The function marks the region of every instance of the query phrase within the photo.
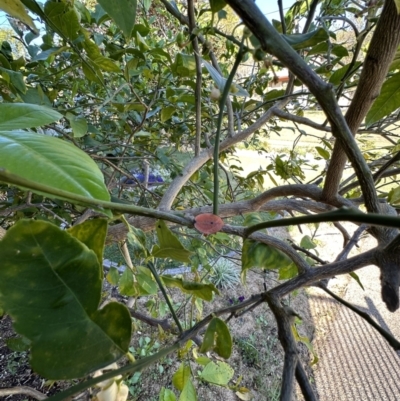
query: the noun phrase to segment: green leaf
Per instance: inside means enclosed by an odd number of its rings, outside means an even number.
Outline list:
[[[120,278],[118,284],[121,295],[130,296],[135,296],[139,295],[139,292],[136,283],[135,283],[133,274],[131,270],[127,268],[126,268]]]
[[[362,289],[363,290],[365,291],[365,289],[358,275],[354,272],[350,272],[349,274],[355,281],[356,279],[356,281]]]
[[[331,76],[329,80],[330,83],[336,86],[340,84],[342,81],[345,75],[348,71],[350,65],[348,64],[334,71]],[[361,62],[356,62],[355,64],[354,62],[353,71],[361,65]]]
[[[177,390],[182,391],[186,384],[189,380],[191,375],[191,371],[190,366],[185,364],[186,363],[182,363],[179,367],[177,371],[175,373],[172,378],[172,382],[174,386]]]
[[[80,224],[76,225],[72,227],[67,230],[69,234],[76,238],[83,243],[96,254],[99,263],[102,265],[104,246],[107,233],[108,223],[106,219],[95,219],[91,220],[88,220]]]
[[[100,310],[97,309],[101,298],[101,266],[95,253],[67,232],[47,222],[28,220],[21,220],[8,230],[0,245],[0,257],[2,264],[0,270],[0,303],[13,320],[15,331],[32,341],[31,356],[31,364],[33,369],[42,376],[54,380],[78,378],[114,362],[127,352],[131,335],[131,317],[125,306],[117,303],[110,303]]]
[[[321,147],[317,146],[315,148],[321,157],[322,156],[325,160],[329,160],[330,158],[330,153],[325,149]]]
[[[62,36],[64,36],[74,42],[79,36],[81,32],[81,27],[78,15],[75,9],[71,3],[67,2],[45,2],[44,12],[49,20],[51,21],[52,27],[54,29]]]
[[[308,250],[311,249],[315,249],[317,246],[308,235],[306,235],[302,237],[300,244],[301,247]]]
[[[170,258],[186,263],[190,263],[190,257],[193,253],[188,250],[181,244],[179,240],[169,229],[164,221],[159,220],[156,225],[156,229],[159,245],[156,245],[153,247],[152,254],[154,257],[165,258]]]
[[[39,33],[33,21],[26,11],[23,5],[20,0],[0,0],[0,9],[4,11],[11,16],[18,19],[26,25],[30,27],[35,33]]]
[[[392,204],[394,205],[400,203],[400,186],[391,189],[388,195],[388,201]]]
[[[67,112],[66,114],[66,118],[68,119],[73,132],[73,136],[77,138],[79,138],[83,136],[87,133],[88,127],[88,126],[87,122],[85,118],[81,116],[75,116],[74,114]]]
[[[227,79],[221,76],[221,75],[211,64],[204,60],[202,60],[204,65],[210,74],[215,83],[222,94],[222,92],[224,89]],[[230,93],[236,95],[234,96],[246,97],[250,97],[248,91],[235,83],[233,83],[231,87],[233,86],[235,90],[234,92],[230,91]]]
[[[246,270],[255,267],[269,269],[280,269],[289,266],[292,262],[290,258],[280,251],[273,247],[263,243],[248,239],[244,241],[242,252],[242,278],[245,279]]]
[[[2,131],[22,129],[42,126],[56,121],[62,118],[62,115],[54,110],[47,107],[33,104],[19,103],[0,103],[0,130]]]
[[[119,279],[120,278],[119,275],[118,269],[115,267],[111,267],[106,277],[108,282],[112,285],[118,285]]]
[[[163,108],[162,107],[161,114],[161,122],[164,122],[171,118],[171,116],[175,113],[176,109],[177,108],[172,106],[168,106]]]
[[[95,64],[104,71],[110,72],[114,72],[118,73],[122,71],[120,69],[118,66],[114,61],[109,58],[103,56],[99,56],[98,58],[92,59]]]
[[[296,50],[304,49],[305,48],[314,46],[319,43],[328,40],[329,36],[326,30],[322,28],[304,34],[282,35],[287,42]]]
[[[211,11],[214,13],[216,13],[223,9],[227,4],[225,1],[226,0],[209,0],[210,4]]]
[[[234,372],[230,365],[226,363],[221,361],[213,362],[208,363],[200,375],[201,379],[213,384],[224,386],[226,386],[233,376]]]
[[[384,117],[388,115],[400,107],[400,72],[398,72],[389,79],[385,81],[381,89],[380,95],[376,98],[373,104],[366,117],[365,123],[367,128]]]
[[[201,353],[205,353],[211,350],[215,352],[220,356],[226,359],[230,357],[232,350],[232,339],[228,328],[224,321],[216,317],[211,320],[211,321],[207,328],[200,350]]]
[[[15,337],[7,339],[6,342],[7,347],[11,349],[13,351],[19,352],[28,351],[30,347],[30,342],[27,338],[22,336],[17,336],[19,337]]]
[[[312,360],[311,365],[313,365],[317,363],[319,359],[318,356],[315,351],[312,344],[309,339],[309,338],[305,336],[301,336],[298,332],[296,327],[295,324],[292,324],[292,330],[294,337],[296,341],[299,341],[306,345],[306,346],[308,349],[313,355],[313,362]]]
[[[109,193],[104,183],[103,175],[93,160],[85,153],[73,145],[58,138],[38,134],[24,131],[13,131],[11,132],[0,132],[0,168],[4,168],[8,171],[29,180],[90,198],[109,201]],[[54,195],[42,193],[44,195],[54,199]]]
[[[195,75],[196,70],[196,66],[195,59],[193,55],[184,54],[179,52],[176,56],[174,64],[172,66],[172,71],[177,75],[184,77],[190,77],[194,75]]]
[[[157,401],[176,401],[176,399],[175,395],[171,390],[164,387],[162,387],[159,396],[159,400]]]
[[[298,274],[298,270],[296,265],[293,263],[290,264],[290,265],[279,268],[279,280],[289,279],[294,277]]]
[[[197,401],[197,396],[196,391],[194,387],[192,382],[189,379],[183,389],[181,394],[179,398],[179,401]]]
[[[131,37],[132,31],[134,27],[135,23],[137,3],[137,0],[98,0],[98,2],[107,13],[114,21],[118,27],[122,30],[124,34],[127,38]]]
[[[185,293],[190,294],[197,297],[207,301],[211,301],[213,297],[213,293],[218,294],[219,296],[219,292],[216,287],[212,284],[204,284],[195,282],[191,282],[185,281],[179,278],[175,278],[168,276],[161,276],[164,283],[167,287],[174,287],[179,288]]]
[[[26,88],[24,78],[22,73],[21,72],[17,72],[0,67],[0,71],[3,77],[6,81],[11,83],[19,92],[23,94],[26,93]]]
[[[397,13],[400,14],[400,0],[394,0],[397,10]]]
[[[158,289],[156,282],[150,277],[143,273],[141,273],[136,276],[139,285],[143,291],[141,291],[141,295],[142,295],[144,291],[145,294],[156,294]]]
[[[148,253],[146,247],[146,239],[145,235],[142,230],[139,229],[129,224],[128,225],[128,231],[129,229],[127,236],[128,243],[133,247],[134,251],[137,251],[141,253],[141,256],[146,257]]]

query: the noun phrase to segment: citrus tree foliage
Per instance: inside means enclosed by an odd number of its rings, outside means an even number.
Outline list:
[[[293,291],[311,283],[324,287],[322,280],[338,274],[351,273],[368,264],[376,264],[382,271],[382,297],[391,312],[399,308],[399,219],[395,217],[400,198],[400,187],[397,181],[399,155],[398,138],[400,18],[394,0],[359,5],[348,0],[296,0],[286,12],[280,10],[281,20],[266,21],[252,0],[222,0],[175,2],[164,0],[54,1],[0,1],[0,7],[13,18],[12,26],[23,48],[23,56],[4,39],[0,51],[0,173],[2,240],[0,244],[0,308],[14,320],[14,328],[31,351],[32,369],[53,380],[87,377],[96,370],[95,377],[53,397],[60,400],[97,383],[115,399],[127,398],[127,389],[121,379],[176,351],[200,365],[197,379],[232,388],[241,399],[249,399],[249,390],[229,383],[234,374],[229,362],[233,341],[223,317],[266,302],[277,319],[279,337],[286,353],[281,400],[290,400],[295,373],[305,399],[315,399],[296,349],[300,338],[294,326],[294,313],[280,302]],[[250,268],[277,270],[281,281],[276,287],[206,317],[202,316],[203,304],[219,297],[220,291],[204,273],[212,273],[212,259],[242,245],[242,280]],[[310,252],[316,245],[306,236],[296,248],[267,234],[267,227],[333,220],[344,235],[345,248],[339,259],[324,265]],[[265,140],[271,132],[281,132],[284,120],[294,122],[293,147],[287,155],[275,154],[266,169],[257,169],[246,176],[233,149],[239,145],[268,155]],[[134,362],[128,350],[133,333],[131,316],[158,327],[162,338],[169,334],[164,349]],[[135,298],[144,296],[166,307],[172,322],[157,320],[159,310],[149,317],[114,301],[100,306],[103,277],[124,295]],[[355,257],[346,258],[353,243],[338,222],[345,220],[370,225],[369,233],[377,238],[379,246]],[[322,132],[315,150],[317,159],[326,161],[327,168],[314,167],[314,177],[304,175],[305,160],[296,150],[296,144],[310,126]],[[104,243],[129,242],[126,270],[103,269]],[[182,400],[196,400],[195,374],[185,361],[171,379]],[[165,288],[176,288],[190,300],[197,311],[197,322],[185,321],[171,302]],[[193,277],[191,281],[167,274],[170,263],[187,266]],[[388,144],[377,151],[361,140],[367,134],[385,138]],[[309,110],[323,110],[327,123],[319,124],[305,117]],[[274,88],[283,67],[291,71],[286,87]],[[128,356],[129,363],[122,368],[102,372],[105,367]],[[160,400],[176,400],[175,392],[163,387]],[[296,217],[275,220],[276,212],[296,212]],[[380,332],[396,350],[400,344],[381,328]],[[347,159],[353,174],[341,180]],[[215,360],[214,353],[228,361]]]

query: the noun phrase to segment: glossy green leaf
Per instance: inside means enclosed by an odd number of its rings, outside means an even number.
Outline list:
[[[191,380],[188,380],[180,395],[179,400],[180,401],[197,401],[197,396],[195,388],[192,383]]]
[[[83,243],[96,254],[97,257],[100,264],[102,264],[104,247],[107,233],[108,223],[106,219],[94,219],[92,220],[88,220],[80,224],[76,225],[72,227],[67,230],[69,234],[76,238]]]
[[[0,103],[0,130],[4,131],[37,127],[52,123],[62,118],[62,115],[50,108],[33,104],[19,103]]]
[[[67,114],[66,112],[66,117],[69,121],[70,125],[72,129],[73,135],[75,138],[79,138],[83,136],[87,133],[88,127],[88,126],[87,122],[85,118],[81,116],[76,116],[73,114],[68,112]]]
[[[10,132],[0,132],[0,168],[4,168],[8,171],[29,180],[86,197],[108,201],[110,195],[104,183],[103,175],[93,160],[85,153],[70,143],[57,138],[24,131],[14,131]],[[43,193],[43,195],[53,198],[56,196]]]
[[[373,104],[366,117],[365,123],[367,127],[371,126],[373,124],[397,109],[400,107],[400,71],[384,82],[379,95],[375,100]]]
[[[191,371],[190,366],[185,364],[186,363],[181,363],[181,364],[178,369],[174,374],[172,378],[172,382],[174,386],[177,390],[182,391],[184,387],[190,378],[191,375]]]
[[[300,50],[305,48],[314,46],[319,43],[328,40],[329,36],[326,30],[322,28],[304,34],[282,35],[287,42],[296,50]]]
[[[186,263],[190,263],[190,257],[193,253],[188,250],[183,246],[179,240],[169,229],[164,221],[159,220],[156,225],[156,229],[159,245],[156,245],[153,247],[152,254],[154,257],[165,258],[169,258],[177,260]]]
[[[230,365],[226,363],[221,361],[213,362],[208,363],[200,375],[201,379],[213,384],[224,386],[226,386],[233,376],[234,372]]]
[[[92,371],[108,365],[121,357],[127,352],[131,334],[131,316],[124,305],[116,303],[110,303],[100,310],[97,309],[101,298],[101,266],[95,253],[67,232],[45,221],[21,220],[8,230],[0,245],[0,258],[2,262],[0,269],[0,303],[13,320],[15,331],[32,341],[31,354],[31,364],[33,369],[44,377],[55,380],[81,377]]]
[[[164,283],[167,287],[175,287],[181,289],[182,292],[189,294],[207,301],[211,301],[213,297],[213,293],[219,295],[219,292],[216,287],[212,284],[204,284],[195,282],[191,282],[185,281],[179,278],[175,278],[168,276],[161,276]]]
[[[210,4],[211,11],[214,13],[216,13],[224,8],[227,4],[225,1],[226,0],[209,0]]]
[[[215,317],[211,321],[207,328],[200,350],[200,352],[205,353],[209,351],[214,351],[220,356],[226,359],[230,357],[232,350],[232,339],[228,328],[225,322],[219,318]]]
[[[160,392],[158,401],[176,401],[176,399],[175,395],[171,390],[164,387],[162,387]]]
[[[34,32],[38,32],[38,31],[32,19],[28,14],[20,0],[0,0],[0,9],[4,11],[11,16],[19,20],[31,28]]]
[[[127,38],[131,37],[132,31],[134,27],[135,23],[137,3],[137,0],[98,0],[98,2],[107,13],[114,21],[118,27],[122,30],[124,34]]]

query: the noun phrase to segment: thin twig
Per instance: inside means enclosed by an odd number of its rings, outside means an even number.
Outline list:
[[[169,308],[173,318],[181,334],[183,333],[183,329],[179,320],[171,303],[167,293],[166,292],[163,283],[162,283],[154,266],[150,261],[147,265],[154,276],[159,288],[162,293],[167,304]]]
[[[32,388],[25,386],[17,386],[19,387],[5,388],[0,388],[0,397],[4,397],[10,395],[17,395],[21,394],[29,396],[34,398],[38,400],[42,400],[47,399],[46,395]]]

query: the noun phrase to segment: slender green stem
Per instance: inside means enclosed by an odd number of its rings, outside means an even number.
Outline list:
[[[171,303],[162,282],[161,281],[159,276],[153,264],[154,263],[148,262],[148,266],[150,270],[154,276],[157,283],[166,301],[171,313],[180,333],[182,334],[183,333],[183,329]]]
[[[85,205],[99,209],[110,210],[137,215],[146,216],[169,221],[188,226],[192,225],[191,221],[184,217],[174,213],[161,211],[138,206],[117,203],[91,198],[66,191],[29,180],[17,175],[10,173],[4,169],[0,169],[0,181],[27,189],[51,196],[52,197],[65,200],[72,203]]]
[[[219,112],[217,122],[217,128],[214,147],[214,183],[213,206],[213,214],[218,216],[219,192],[219,160],[220,138],[224,109],[226,101],[229,95],[234,76],[239,66],[244,54],[243,47],[244,37],[243,37],[239,50],[236,57],[235,62],[229,75],[226,81],[219,103]]]
[[[282,219],[265,222],[250,226],[244,230],[244,237],[248,237],[253,233],[260,230],[273,227],[288,226],[303,224],[324,222],[347,221],[358,223],[365,223],[370,225],[400,228],[400,218],[387,215],[376,214],[370,213],[366,214],[354,208],[340,208],[340,209],[330,212],[298,217]]]
[[[396,351],[400,351],[400,342],[387,331],[376,323],[370,316],[370,315],[362,311],[353,305],[349,303],[332,292],[325,286],[319,286],[323,290],[336,300],[354,312],[362,318],[367,322],[381,334],[387,341],[392,348]]]

